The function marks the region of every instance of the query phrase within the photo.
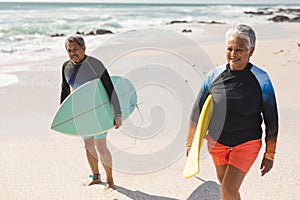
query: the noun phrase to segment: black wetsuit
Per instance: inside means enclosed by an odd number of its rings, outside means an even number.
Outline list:
[[[62,74],[61,97],[61,104],[71,92],[71,88],[73,90],[77,88],[83,84],[89,81],[100,78],[103,85],[107,92],[111,102],[115,114],[121,114],[121,111],[118,98],[116,93],[114,92],[114,88],[112,84],[111,80],[107,71],[103,64],[97,59],[93,57],[89,56],[85,56],[83,60],[79,63],[75,63],[70,60],[63,63],[62,70]]]
[[[191,118],[192,121],[197,122],[200,114],[200,112],[205,100],[210,93],[213,97],[213,113],[209,128],[209,135],[221,144],[232,147],[248,141],[258,139],[262,137],[262,129],[261,127],[263,120],[266,127],[266,137],[273,137],[278,135],[278,115],[276,101],[273,86],[266,72],[255,66],[250,63],[247,66],[244,70],[238,71],[231,71],[228,64],[226,64],[215,69],[206,77],[192,111]]]

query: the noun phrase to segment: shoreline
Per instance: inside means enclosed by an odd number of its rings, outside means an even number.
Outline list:
[[[225,38],[224,34],[229,28],[234,26],[229,24],[202,24],[192,23],[182,24],[178,24],[168,25],[157,27],[143,27],[129,30],[125,31],[115,34],[110,37],[105,39],[97,46],[91,43],[94,41],[92,37],[95,37],[95,35],[83,35],[83,37],[86,41],[87,48],[87,53],[90,53],[105,43],[112,38],[116,38],[120,35],[129,33],[133,33],[137,30],[142,30],[153,29],[165,31],[170,31],[187,37],[193,40],[201,45],[206,46],[223,43],[225,43]],[[283,22],[281,23],[253,24],[253,25],[250,24],[257,33],[257,41],[276,40],[291,38],[296,38],[299,34],[298,30],[300,23],[293,23]],[[59,51],[59,56],[53,56],[40,60],[35,60],[33,61],[27,60],[23,62],[0,64],[0,73],[4,71],[12,71],[10,67],[19,67],[23,65],[27,66],[33,63],[35,65],[45,65],[50,62],[54,59],[63,61],[67,59],[63,45],[60,52]],[[182,30],[191,30],[191,32],[182,32]],[[16,69],[15,71],[26,71],[21,69],[20,70]],[[268,29],[264,28],[268,25]],[[300,44],[300,38],[299,41]]]

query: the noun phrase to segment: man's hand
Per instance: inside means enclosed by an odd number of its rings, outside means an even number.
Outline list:
[[[116,114],[114,120],[114,125],[115,129],[118,129],[122,124],[122,115],[120,114]]]

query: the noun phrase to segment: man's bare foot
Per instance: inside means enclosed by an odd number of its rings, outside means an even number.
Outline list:
[[[101,184],[102,183],[101,179],[94,179],[89,183],[86,185],[89,186],[96,184]]]
[[[100,174],[96,174],[89,176],[93,179],[92,180],[91,182],[86,185],[89,186],[96,184],[101,184],[102,183]]]
[[[113,181],[109,181],[108,183],[107,181],[106,187],[105,185],[104,191],[115,190],[115,186]]]

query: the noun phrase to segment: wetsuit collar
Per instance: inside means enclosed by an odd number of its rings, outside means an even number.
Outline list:
[[[71,59],[71,62],[75,65],[81,65],[84,61],[86,59],[87,55],[85,55],[81,61],[77,62],[72,61]]]
[[[230,69],[229,63],[226,64],[226,68],[228,72],[236,72],[249,71],[252,67],[253,66],[252,63],[248,62],[247,65],[243,70],[233,71]]]

